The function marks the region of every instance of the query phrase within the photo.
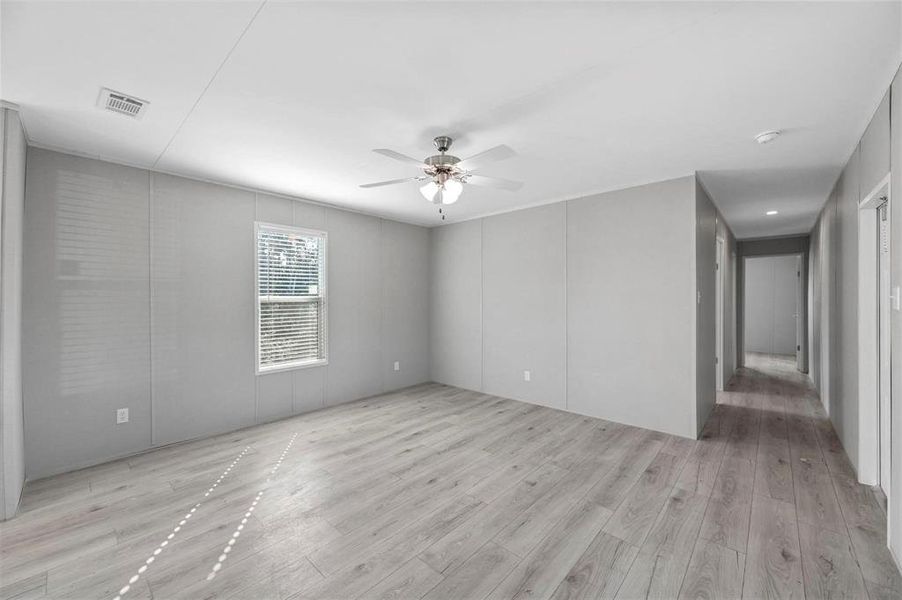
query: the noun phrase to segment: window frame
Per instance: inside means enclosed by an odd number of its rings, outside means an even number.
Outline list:
[[[326,231],[309,228],[291,226],[255,220],[253,242],[254,272],[255,337],[255,374],[259,375],[324,366],[329,364],[328,323],[329,319],[328,266],[328,235]],[[317,359],[297,361],[269,366],[261,366],[261,306],[259,260],[259,237],[261,229],[297,235],[322,238],[323,242],[320,279],[321,279],[321,303],[324,311],[322,332],[323,340],[323,358]]]

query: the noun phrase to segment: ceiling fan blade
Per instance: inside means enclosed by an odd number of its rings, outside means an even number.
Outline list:
[[[374,149],[373,152],[377,153],[396,160],[407,163],[411,163],[424,168],[429,168],[422,161],[389,149]]]
[[[466,177],[466,183],[480,186],[491,187],[511,191],[516,191],[522,188],[524,182],[515,181],[499,178],[483,176],[474,174]]]
[[[479,168],[485,164],[502,160],[515,156],[517,154],[509,147],[503,144],[494,147],[463,160],[455,165],[458,168],[464,170],[474,170]]]
[[[411,177],[399,179],[390,180],[378,182],[365,184],[360,185],[359,187],[364,188],[371,188],[392,185],[408,182],[417,181],[421,181],[427,178],[423,176],[424,177]]]

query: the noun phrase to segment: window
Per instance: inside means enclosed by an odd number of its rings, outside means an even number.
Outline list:
[[[325,276],[326,234],[322,232],[261,223],[256,224],[257,278],[257,372],[263,372],[298,367],[325,364],[327,360],[326,325],[326,280]]]

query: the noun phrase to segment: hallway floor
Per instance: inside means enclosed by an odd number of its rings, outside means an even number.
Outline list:
[[[320,600],[344,599],[669,598],[902,598],[902,581],[885,546],[885,518],[870,490],[856,483],[850,466],[805,377],[787,360],[753,357],[721,396],[700,440],[691,440],[437,384],[427,384],[208,439],[173,446],[28,484],[19,516],[0,525],[0,598],[212,599],[221,598]]]
[[[702,537],[745,553],[744,597],[802,597],[803,586],[806,598],[902,598],[902,581],[886,545],[886,517],[871,489],[856,482],[854,471],[806,375],[797,372],[794,357],[778,357],[749,353],[746,358],[747,366],[736,374],[725,392],[719,394],[717,407],[706,427],[704,438],[724,441],[726,447],[705,517],[721,525],[711,536],[702,531]],[[748,534],[744,534],[744,522],[748,521]]]

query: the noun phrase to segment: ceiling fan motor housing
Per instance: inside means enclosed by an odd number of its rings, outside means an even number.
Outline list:
[[[450,171],[454,165],[460,162],[459,158],[455,156],[446,154],[440,154],[427,157],[424,161],[424,163],[437,170],[446,170]]]
[[[451,145],[453,141],[451,137],[447,136],[438,136],[433,139],[435,145],[439,152],[443,153],[447,152]]]

